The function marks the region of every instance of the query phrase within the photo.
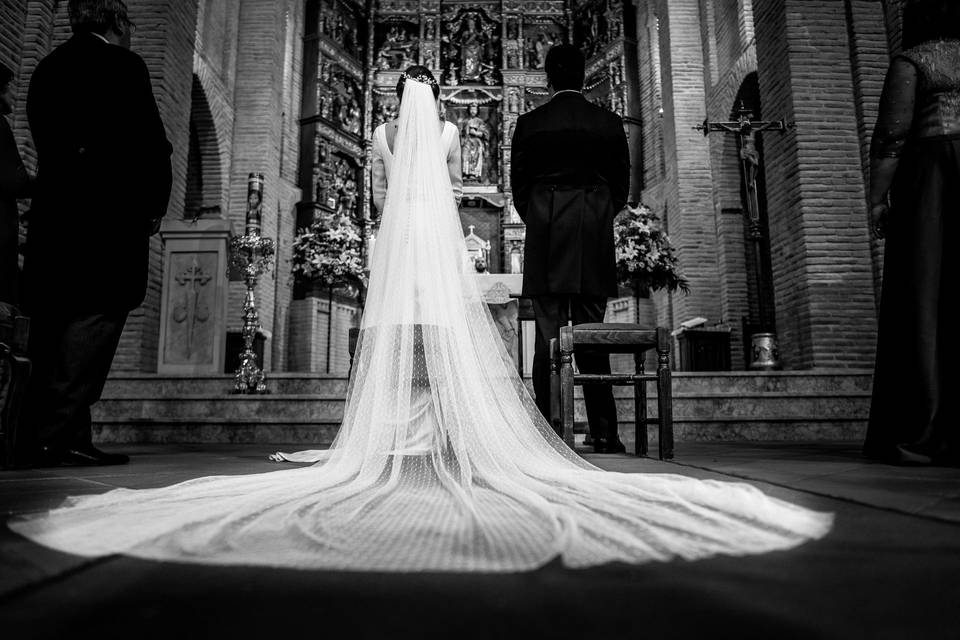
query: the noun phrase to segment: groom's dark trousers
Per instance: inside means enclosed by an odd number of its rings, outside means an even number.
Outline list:
[[[97,401],[109,371],[128,313],[140,305],[147,291],[151,233],[166,212],[171,184],[171,150],[153,93],[148,67],[137,54],[87,33],[79,33],[53,51],[39,63],[31,78],[27,99],[27,113],[38,156],[37,186],[28,223],[24,270],[24,302],[32,324],[29,351],[35,366],[28,394],[24,424],[34,430],[35,444],[54,453],[90,444],[90,406]]]
[[[570,320],[575,324],[603,321],[607,298],[618,296],[613,235],[613,219],[626,203],[629,186],[629,153],[621,119],[615,114],[588,102],[579,92],[560,92],[544,105],[518,118],[511,148],[511,182],[516,210],[526,225],[523,286],[522,295],[532,299],[537,329],[533,370],[534,389],[538,408],[549,420],[549,340],[558,336],[560,327]],[[583,391],[591,434],[597,441],[618,442],[616,411],[610,386],[588,386]],[[583,373],[609,373],[609,356],[581,351],[576,354],[577,367]]]

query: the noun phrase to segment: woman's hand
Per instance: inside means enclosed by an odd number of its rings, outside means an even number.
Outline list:
[[[887,220],[889,213],[889,206],[885,203],[871,204],[870,211],[871,231],[874,236],[879,239],[884,239],[886,232]]]

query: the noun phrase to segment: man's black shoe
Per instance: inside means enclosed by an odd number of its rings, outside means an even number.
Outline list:
[[[625,446],[619,439],[613,442],[609,442],[604,439],[598,439],[594,441],[594,452],[607,454],[622,453],[626,452]]]
[[[85,447],[70,449],[60,455],[60,466],[96,466],[119,465],[129,463],[129,456],[124,454],[108,453],[102,451],[90,445]]]

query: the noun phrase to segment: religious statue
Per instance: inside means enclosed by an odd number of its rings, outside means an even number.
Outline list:
[[[547,50],[545,46],[545,34],[541,32],[534,38],[527,38],[529,66],[534,69],[545,69],[545,59]]]
[[[507,110],[511,113],[520,113],[520,99],[519,92],[516,87],[511,87],[508,92],[507,97]]]
[[[608,76],[610,81],[612,85],[617,85],[622,83],[622,77],[620,65],[618,61],[615,60],[610,62],[608,70]]]
[[[460,78],[458,72],[459,68],[452,60],[447,64],[447,69],[443,75],[443,83],[452,86],[456,86],[460,84]]]
[[[488,124],[479,116],[479,106],[474,102],[468,106],[468,116],[461,130],[462,134],[461,164],[463,178],[467,180],[482,181],[490,143],[490,130]]]
[[[360,124],[361,112],[359,104],[356,99],[351,97],[348,103],[343,124],[346,129],[354,133],[360,133]]]
[[[740,135],[741,148],[739,153],[742,163],[744,174],[744,181],[747,193],[746,202],[751,223],[759,220],[759,210],[756,179],[759,171],[760,163],[760,155],[755,144],[756,132],[751,129]]]
[[[507,52],[507,63],[506,65],[508,69],[519,69],[520,65],[519,52],[514,48],[510,48]]]
[[[514,40],[518,39],[519,35],[519,28],[518,19],[515,17],[511,17],[507,19],[506,28],[506,36],[508,40]]]
[[[423,51],[423,66],[427,67],[428,69],[432,69],[436,68],[435,52],[433,48],[428,48]]]
[[[415,59],[415,50],[418,43],[416,38],[409,37],[405,28],[399,25],[394,25],[389,29],[386,39],[377,52],[377,66],[381,69],[402,69]]]
[[[477,27],[477,16],[471,16],[466,22],[466,27],[460,37],[461,55],[461,77],[462,81],[480,80],[482,71],[481,62],[481,54],[483,46],[481,32]]]
[[[426,18],[424,26],[424,39],[429,40],[436,40],[436,21],[434,17],[431,16]]]

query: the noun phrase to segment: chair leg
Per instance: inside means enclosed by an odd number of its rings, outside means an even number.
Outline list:
[[[659,459],[672,459],[674,455],[674,442],[672,412],[672,379],[670,365],[670,334],[665,328],[659,327],[657,331],[657,353],[658,357],[657,380],[659,431]]]
[[[634,389],[634,411],[635,433],[635,455],[639,457],[648,455],[647,418],[646,380],[636,380],[633,385]],[[645,353],[635,353],[634,357],[635,367],[635,375],[640,376],[644,375],[644,369]]]
[[[561,400],[560,362],[559,345],[557,338],[551,338],[549,343],[550,363],[550,424],[559,437],[563,438]]]
[[[561,409],[563,433],[563,440],[570,448],[574,448],[574,373],[572,361],[573,357],[573,334],[572,327],[563,326],[560,332],[560,367]]]

